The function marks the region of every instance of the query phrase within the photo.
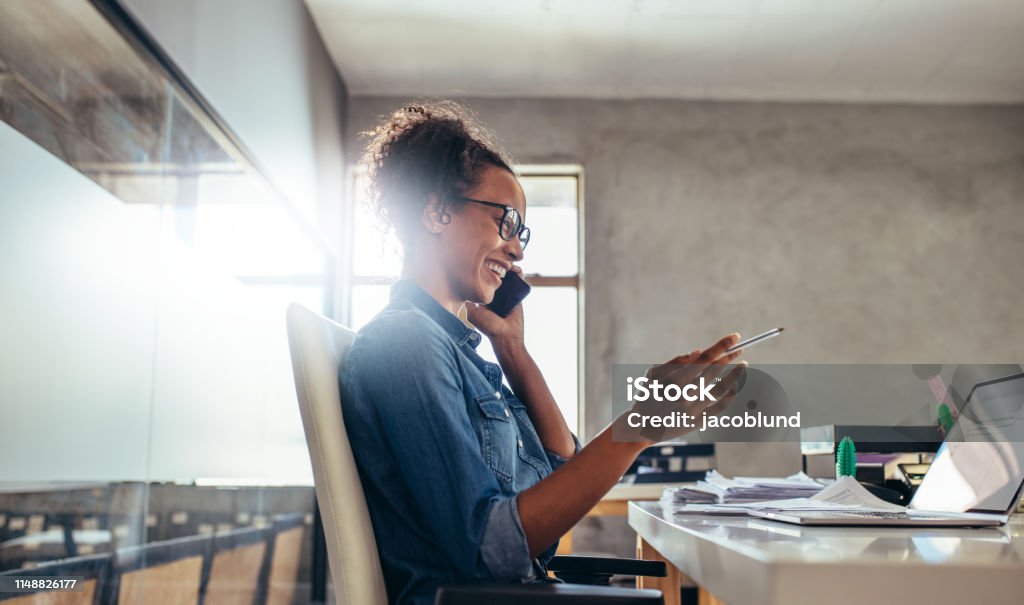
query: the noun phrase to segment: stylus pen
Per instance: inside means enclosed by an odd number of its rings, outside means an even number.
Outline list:
[[[780,335],[784,329],[782,326],[765,332],[736,344],[725,351],[726,354],[728,354],[753,345],[760,342]]]

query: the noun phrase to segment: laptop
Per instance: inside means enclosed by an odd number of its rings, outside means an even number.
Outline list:
[[[1024,373],[975,384],[966,400],[961,413],[941,446],[909,505],[900,512],[750,510],[748,515],[797,525],[972,527],[1005,525],[1014,510],[1024,488]]]

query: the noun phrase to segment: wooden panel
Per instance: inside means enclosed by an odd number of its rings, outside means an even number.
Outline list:
[[[637,542],[637,558],[665,562],[667,567],[667,574],[666,578],[646,577],[637,577],[637,588],[657,589],[662,591],[664,599],[664,605],[681,605],[681,584],[682,578],[678,569],[638,535]]]
[[[194,605],[198,602],[203,560],[202,556],[195,556],[122,574],[119,588],[118,603],[125,605],[144,603],[148,605]]]
[[[296,527],[279,533],[276,537],[269,580],[266,605],[291,605],[295,592],[301,554],[301,550],[304,527]]]
[[[600,500],[585,516],[619,516],[626,517],[628,510],[628,502],[623,500]]]
[[[94,598],[97,580],[88,579],[83,582],[83,592],[49,592],[30,594],[2,601],[3,605],[92,605]],[[32,572],[26,569],[26,575]]]
[[[572,530],[563,535],[560,540],[556,551],[556,555],[568,555],[573,553],[573,543]]]
[[[627,516],[628,508],[628,501],[624,500],[601,500],[591,509],[586,513],[585,517],[598,516]],[[572,530],[569,531],[561,539],[556,554],[561,555],[568,555],[573,553]]]
[[[535,274],[525,275],[526,281],[533,287],[578,287],[579,281],[578,276],[544,276]]]
[[[264,555],[266,544],[262,542],[219,552],[214,557],[203,605],[252,605],[256,595],[261,567]]]
[[[715,596],[703,588],[699,588],[698,597],[698,605],[726,605],[725,602]]]

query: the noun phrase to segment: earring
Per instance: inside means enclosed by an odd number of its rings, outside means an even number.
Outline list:
[[[451,222],[451,218],[450,214],[446,212],[442,212],[440,216],[440,220],[443,225],[447,225]]]

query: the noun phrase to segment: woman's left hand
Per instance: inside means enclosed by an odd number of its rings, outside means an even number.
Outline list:
[[[503,318],[484,306],[476,303],[468,302],[466,306],[467,312],[467,319],[482,333],[490,339],[493,347],[506,346],[523,346],[524,336],[524,328],[523,307],[521,303],[515,306],[508,316]],[[522,270],[517,266],[513,266],[511,270],[522,275]]]

